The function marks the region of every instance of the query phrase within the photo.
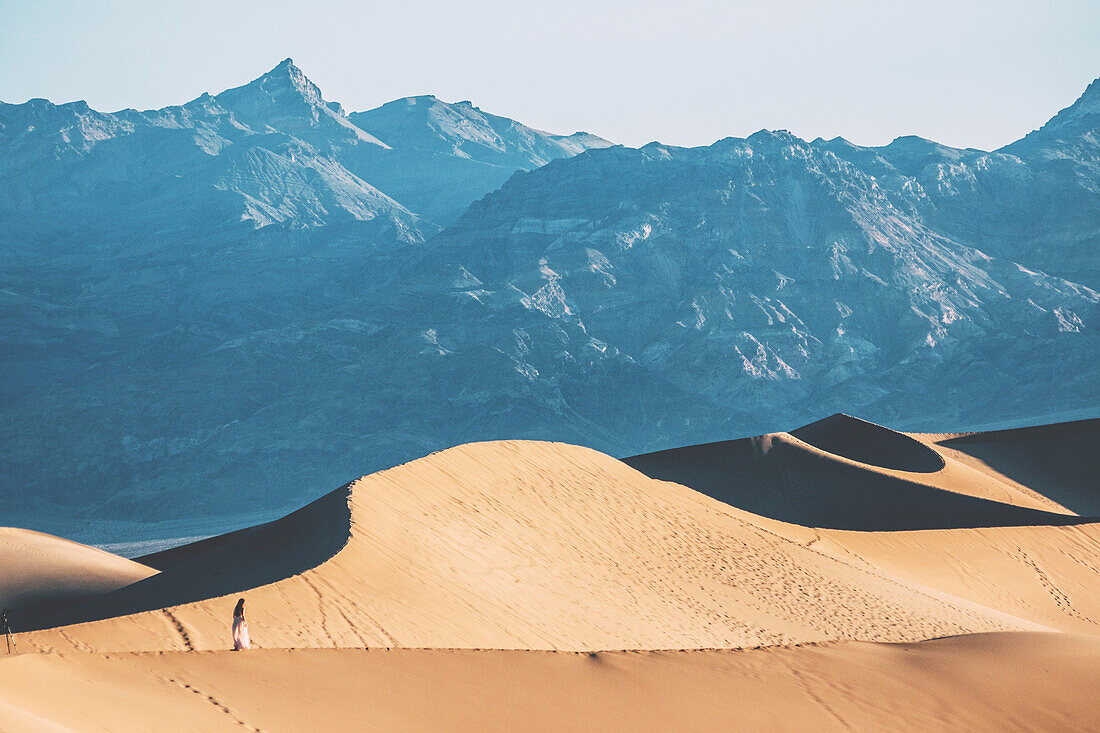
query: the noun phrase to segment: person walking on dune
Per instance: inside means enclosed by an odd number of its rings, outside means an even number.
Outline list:
[[[241,598],[237,603],[233,614],[232,633],[234,644],[233,651],[250,649],[250,640],[247,622],[245,618],[244,609],[245,599]]]

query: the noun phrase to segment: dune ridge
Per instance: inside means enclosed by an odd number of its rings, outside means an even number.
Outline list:
[[[974,462],[963,462],[919,434],[903,434],[845,415],[836,415],[794,431],[673,449],[626,458],[624,462],[653,478],[677,482],[742,509],[779,520],[807,526],[868,531],[965,528],[986,526],[1071,524],[1085,521],[1063,506],[994,473],[982,471]]]
[[[946,467],[946,461],[939,453],[909,435],[845,414],[836,414],[791,431],[790,435],[805,443],[828,453],[848,459],[856,463],[911,473],[934,473]]]
[[[161,568],[160,572],[109,593],[42,618],[39,627],[46,628],[135,614],[248,591],[285,580],[324,563],[340,551],[350,538],[350,483],[278,520],[161,552],[142,560]]]

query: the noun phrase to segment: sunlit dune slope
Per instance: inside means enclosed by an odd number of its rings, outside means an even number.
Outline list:
[[[862,532],[822,530],[818,547],[831,552],[848,552],[854,560],[873,563],[879,570],[899,580],[917,583],[1063,631],[1098,634],[1100,625],[1100,523],[1065,526],[1003,527],[948,530],[894,532]]]
[[[12,626],[17,630],[30,627],[57,609],[106,594],[155,574],[153,568],[97,549],[31,530],[0,527],[0,607],[9,609]]]
[[[79,609],[93,617],[132,611],[133,615],[22,635],[20,642],[38,650],[115,650],[218,649],[227,646],[230,614],[238,594],[247,598],[253,637],[260,647],[389,646],[588,650],[626,648],[741,647],[836,639],[907,641],[980,631],[1046,629],[1057,625],[1045,605],[998,605],[989,594],[974,600],[939,586],[941,575],[910,566],[893,570],[876,563],[877,549],[865,556],[818,531],[753,515],[674,483],[654,480],[603,453],[564,444],[506,441],[459,446],[361,479],[282,520],[161,558],[164,572]],[[1074,565],[1072,583],[1100,582],[1098,571]],[[1030,553],[1006,560],[1013,573],[1032,566],[1035,556]],[[914,552],[940,541],[938,533],[915,533]],[[1041,570],[1057,585],[1067,567],[1052,565]],[[1048,530],[1074,530],[1094,539],[1097,525]],[[984,500],[984,505],[1033,512]],[[1016,614],[1039,608],[1035,619]]]

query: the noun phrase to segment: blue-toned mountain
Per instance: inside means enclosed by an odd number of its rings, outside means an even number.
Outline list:
[[[619,455],[779,429],[843,410],[898,427],[942,429],[1087,411],[1100,405],[1097,273],[1100,206],[1095,85],[1042,129],[997,152],[955,149],[910,136],[876,149],[767,131],[698,148],[609,146],[591,135],[553,136],[460,104],[423,97],[401,99],[368,113],[346,115],[287,61],[252,84],[165,110],[107,113],[40,100],[0,107],[0,348],[4,361],[0,400],[0,496],[13,522],[93,540],[104,517],[141,523],[187,511],[208,519],[249,508],[275,513],[346,479],[450,445],[480,439],[530,437],[586,444]]]

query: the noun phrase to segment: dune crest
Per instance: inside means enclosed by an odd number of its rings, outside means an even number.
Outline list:
[[[942,449],[932,436],[900,433],[845,415],[836,415],[792,431],[661,451],[627,458],[623,461],[653,478],[680,483],[739,508],[782,521],[823,528],[871,531],[1070,524],[1084,521],[1063,506],[971,460],[960,460],[960,452]]]
[[[849,415],[837,414],[791,431],[790,435],[820,450],[840,456],[855,462],[892,470],[921,473],[934,473],[946,467],[946,461],[939,453],[910,436]]]
[[[349,484],[280,519],[155,554],[141,560],[162,570],[157,574],[42,619],[42,628],[136,614],[241,593],[282,581],[318,566],[336,555],[349,540],[351,520]]]
[[[1026,494],[1032,494],[1054,506],[1065,506],[1066,510],[1085,516],[1100,516],[1100,452],[1096,449],[1100,440],[1100,418],[1022,428],[955,435],[933,436],[937,449],[971,465]]]

